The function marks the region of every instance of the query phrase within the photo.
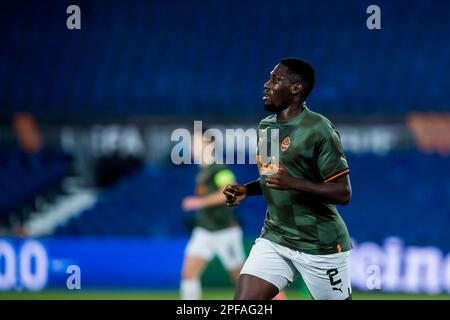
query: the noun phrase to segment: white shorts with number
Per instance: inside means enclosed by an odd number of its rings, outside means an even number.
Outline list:
[[[274,243],[266,239],[258,238],[252,248],[249,256],[240,274],[248,274],[256,276],[273,284],[282,292],[300,273],[313,299],[322,300],[343,300],[348,298],[351,292],[351,287],[349,273],[349,251],[334,254],[322,255],[312,255],[293,250],[283,246]]]
[[[242,229],[236,226],[217,231],[209,231],[203,228],[198,227],[194,228],[192,235],[187,245],[185,252],[186,256],[192,256],[204,258],[205,260],[209,261],[216,255],[217,255],[227,270],[231,270],[241,266],[244,262],[245,255],[243,246],[242,235]]]

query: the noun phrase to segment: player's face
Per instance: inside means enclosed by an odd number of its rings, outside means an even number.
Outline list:
[[[264,96],[263,94],[264,107],[266,111],[277,113],[281,112],[289,106],[292,100],[292,96],[291,89],[292,84],[288,76],[288,68],[282,64],[278,64],[273,70],[270,74],[270,78],[264,85]]]

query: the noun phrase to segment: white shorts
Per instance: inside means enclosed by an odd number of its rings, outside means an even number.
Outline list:
[[[217,255],[227,270],[235,269],[243,264],[245,255],[243,245],[241,228],[236,226],[217,231],[209,231],[203,228],[198,227],[194,228],[192,235],[188,243],[185,251],[185,255],[190,256],[194,256],[203,258],[209,262],[215,255]]]
[[[349,273],[349,261],[350,251],[340,253],[325,255],[313,255],[293,250],[283,246],[274,243],[264,238],[258,238],[255,242],[240,274],[248,274],[256,276],[273,284],[282,292],[300,273],[313,299],[322,300],[343,300],[348,298],[351,293],[351,287]]]

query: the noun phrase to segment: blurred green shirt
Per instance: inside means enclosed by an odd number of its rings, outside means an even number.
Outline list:
[[[207,196],[220,190],[228,184],[232,184],[236,182],[233,172],[225,165],[212,164],[207,166],[202,167],[196,178],[196,196]],[[212,207],[208,207],[198,211],[195,225],[206,229],[210,231],[218,231],[232,226],[237,224],[233,214],[233,210],[224,204],[223,204]]]

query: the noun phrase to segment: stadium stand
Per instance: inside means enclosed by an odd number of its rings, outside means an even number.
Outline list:
[[[0,210],[1,218],[5,223],[9,219],[12,212],[18,212],[22,213],[24,208],[27,207],[32,211],[34,207],[34,200],[39,196],[44,196],[51,197],[51,193],[60,190],[62,180],[70,170],[71,166],[71,157],[60,150],[42,150],[35,154],[29,154],[20,149],[17,149],[13,151],[0,153]]]
[[[380,242],[388,236],[397,235],[412,244],[419,242],[424,245],[439,245],[450,249],[447,224],[442,222],[450,220],[450,175],[447,170],[442,170],[440,175],[430,174],[430,168],[446,168],[450,158],[437,155],[425,155],[415,151],[409,152],[395,152],[382,156],[368,154],[364,155],[349,154],[353,189],[353,198],[350,206],[339,208],[353,236],[361,240],[370,239]],[[127,178],[122,180],[101,195],[96,205],[56,230],[56,235],[108,235],[170,237],[184,236],[188,234],[191,214],[182,212],[180,207],[183,196],[191,194],[193,189],[193,178],[197,169],[192,166],[149,166]],[[263,197],[256,197],[245,200],[237,210],[246,236],[257,236],[262,226],[265,207]],[[240,182],[256,178],[256,166],[232,166]],[[416,221],[426,221],[427,229],[421,224]]]
[[[0,13],[0,19],[7,28],[0,29],[3,42],[8,44],[1,53],[0,68],[0,86],[1,116],[7,116],[16,111],[29,111],[48,120],[68,117],[81,120],[88,114],[92,118],[146,115],[211,115],[211,107],[215,116],[236,116],[237,107],[240,115],[251,116],[261,111],[259,104],[262,88],[270,70],[279,59],[286,56],[303,56],[316,65],[318,82],[310,101],[318,111],[329,114],[401,116],[410,111],[448,110],[450,80],[441,70],[450,70],[450,45],[448,41],[450,23],[446,1],[435,1],[431,7],[427,1],[417,0],[407,2],[384,0],[376,1],[383,10],[382,32],[369,32],[366,27],[366,3],[356,0],[346,1],[345,7],[338,1],[324,1],[290,0],[259,5],[259,1],[208,1],[207,7],[202,0],[187,1],[179,0],[133,1],[122,11],[119,1],[79,1],[83,16],[82,30],[70,33],[63,25],[66,2],[45,0],[37,2],[10,1]],[[33,21],[32,27],[23,21]]]

